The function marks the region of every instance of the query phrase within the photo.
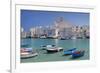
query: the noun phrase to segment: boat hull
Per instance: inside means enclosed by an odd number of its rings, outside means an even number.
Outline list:
[[[72,58],[76,58],[84,56],[85,51],[77,51],[72,54]]]
[[[50,49],[45,50],[49,53],[52,53],[62,51],[64,49],[54,49],[52,50]]]
[[[74,48],[64,51],[64,56],[67,55],[72,55],[72,54],[76,49],[77,48]]]
[[[63,56],[64,54],[64,56],[69,55],[73,54],[72,53],[72,51],[66,51],[68,52],[64,52]]]
[[[31,58],[39,55],[37,53],[33,53],[31,54],[25,55],[21,55],[21,59],[24,59]]]

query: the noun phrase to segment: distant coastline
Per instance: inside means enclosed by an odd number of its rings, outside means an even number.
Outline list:
[[[27,37],[23,38],[20,39],[59,39],[64,40],[73,39],[71,38],[66,38],[68,39],[64,38],[58,38],[48,37],[44,38],[34,37]],[[86,38],[78,37],[75,39],[90,39],[90,37],[84,37]]]

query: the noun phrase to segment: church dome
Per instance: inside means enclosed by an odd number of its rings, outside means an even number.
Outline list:
[[[58,28],[63,28],[61,29],[66,28],[72,28],[72,25],[67,21],[65,21],[63,17],[58,17],[55,22],[55,26]]]

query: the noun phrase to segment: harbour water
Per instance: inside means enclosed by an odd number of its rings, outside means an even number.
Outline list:
[[[21,39],[21,44],[28,44],[27,48],[28,47],[32,47],[33,49],[33,50],[37,51],[39,55],[35,57],[25,59],[21,59],[21,63],[25,63],[38,62],[44,62],[59,61],[64,61],[79,60],[89,60],[89,51],[90,47],[89,46],[89,41],[90,43],[89,39],[75,39],[71,40],[73,39],[66,40],[52,39],[34,39],[29,38],[25,39]],[[73,48],[77,48],[79,50],[85,50],[85,55],[81,57],[76,59],[72,59],[71,56],[72,55],[67,56],[63,56],[63,51],[62,51],[55,53],[49,54],[45,51],[47,50],[42,50],[41,45],[55,45],[61,47],[65,50]]]

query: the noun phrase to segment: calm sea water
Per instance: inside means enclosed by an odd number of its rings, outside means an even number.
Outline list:
[[[26,59],[21,59],[21,62],[23,63],[27,63],[30,62],[28,63],[33,62],[41,62],[56,61],[63,61],[78,60],[88,60],[89,58],[89,39],[80,39],[70,40],[72,39],[66,40],[52,39],[21,39],[21,44],[28,44],[30,45],[26,47],[31,47],[38,52],[39,55],[35,57]],[[41,46],[42,45],[56,45],[60,47],[63,47],[64,49],[65,50],[73,48],[77,48],[79,50],[85,50],[85,55],[82,57],[76,59],[72,59],[71,56],[72,55],[66,56],[61,56],[63,55],[63,51],[51,54],[47,54],[45,50],[40,50],[42,49]]]

